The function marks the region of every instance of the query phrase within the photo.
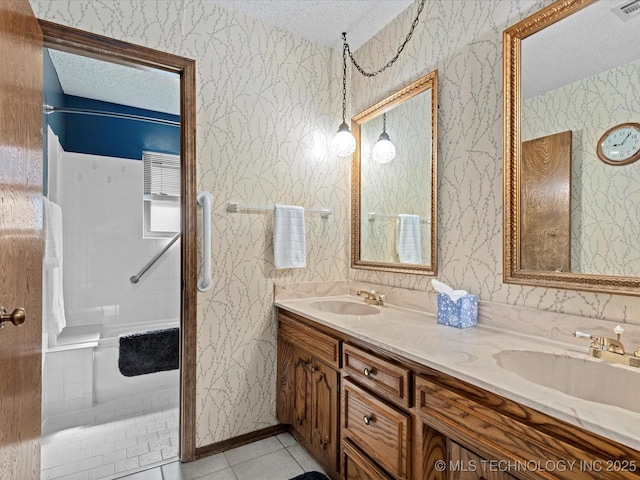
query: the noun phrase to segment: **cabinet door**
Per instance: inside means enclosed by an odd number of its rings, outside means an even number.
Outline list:
[[[334,470],[338,469],[338,407],[339,394],[338,387],[338,373],[326,365],[316,359],[312,359],[311,375],[312,401],[311,406],[312,410],[311,443],[313,449],[328,465],[332,466]]]
[[[391,480],[391,478],[384,472],[362,452],[347,439],[343,443],[343,478],[346,480]]]
[[[454,442],[450,442],[449,480],[515,480],[515,478],[509,474],[494,468],[492,469],[492,464],[484,460],[483,458]]]
[[[310,355],[294,347],[293,364],[293,381],[294,389],[292,403],[292,425],[301,435],[304,439],[309,439],[311,424],[311,381],[310,366],[311,360]]]

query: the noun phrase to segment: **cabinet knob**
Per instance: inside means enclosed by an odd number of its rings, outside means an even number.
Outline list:
[[[373,376],[373,368],[365,367],[363,371],[364,375],[369,378],[372,378]]]
[[[373,420],[371,416],[369,416],[365,415],[364,417],[363,415],[363,420],[365,425],[370,425]]]
[[[314,373],[318,371],[318,369],[315,365],[311,367],[311,372]]]

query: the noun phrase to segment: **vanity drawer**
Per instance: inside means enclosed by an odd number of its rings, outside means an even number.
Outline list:
[[[280,311],[278,316],[279,320],[279,334],[281,338],[293,344],[302,349],[331,366],[339,369],[340,351],[340,340],[325,334],[300,322],[285,312]]]
[[[399,366],[372,354],[366,352],[352,345],[344,344],[343,349],[343,375],[347,374],[360,383],[371,388],[377,394],[392,402],[406,408],[410,408],[412,397],[409,392],[411,373],[409,369]]]
[[[343,478],[346,480],[393,480],[387,474],[374,463],[349,440],[343,441]]]
[[[397,479],[406,479],[410,470],[410,417],[398,409],[383,402],[350,381],[345,379],[343,386],[342,404],[343,438],[349,438],[372,458]]]

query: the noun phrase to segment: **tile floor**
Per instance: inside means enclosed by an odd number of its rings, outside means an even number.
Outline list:
[[[43,429],[41,463],[41,480],[85,480],[112,479],[178,459],[178,389],[176,388],[106,403],[81,412],[66,414],[48,418]]]
[[[193,462],[184,464],[177,461],[127,476],[122,478],[129,480],[286,480],[308,471],[316,471],[323,472],[322,468],[309,456],[289,433],[284,433],[279,435],[265,439]]]
[[[322,471],[321,467],[306,453],[290,434],[286,433],[265,439],[193,462],[183,464],[177,461],[178,443],[178,389],[172,389],[111,402],[85,411],[48,418],[43,429],[41,480],[108,480],[120,478],[134,480],[287,480],[306,471]]]

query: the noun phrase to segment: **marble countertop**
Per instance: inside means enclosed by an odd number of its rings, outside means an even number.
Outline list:
[[[459,329],[437,324],[435,315],[421,311],[386,304],[378,314],[361,316],[336,314],[319,310],[310,304],[318,301],[339,300],[363,304],[362,299],[348,295],[276,300],[274,305],[404,357],[525,405],[556,418],[616,441],[640,451],[640,414],[614,406],[583,400],[526,380],[514,373],[499,367],[495,356],[505,350],[528,350],[570,356],[595,362],[602,362],[588,357],[588,342],[579,346],[479,325],[475,328]],[[610,365],[614,368],[632,368],[619,365]],[[637,377],[640,382],[640,370]],[[584,378],[588,382],[594,379]]]

